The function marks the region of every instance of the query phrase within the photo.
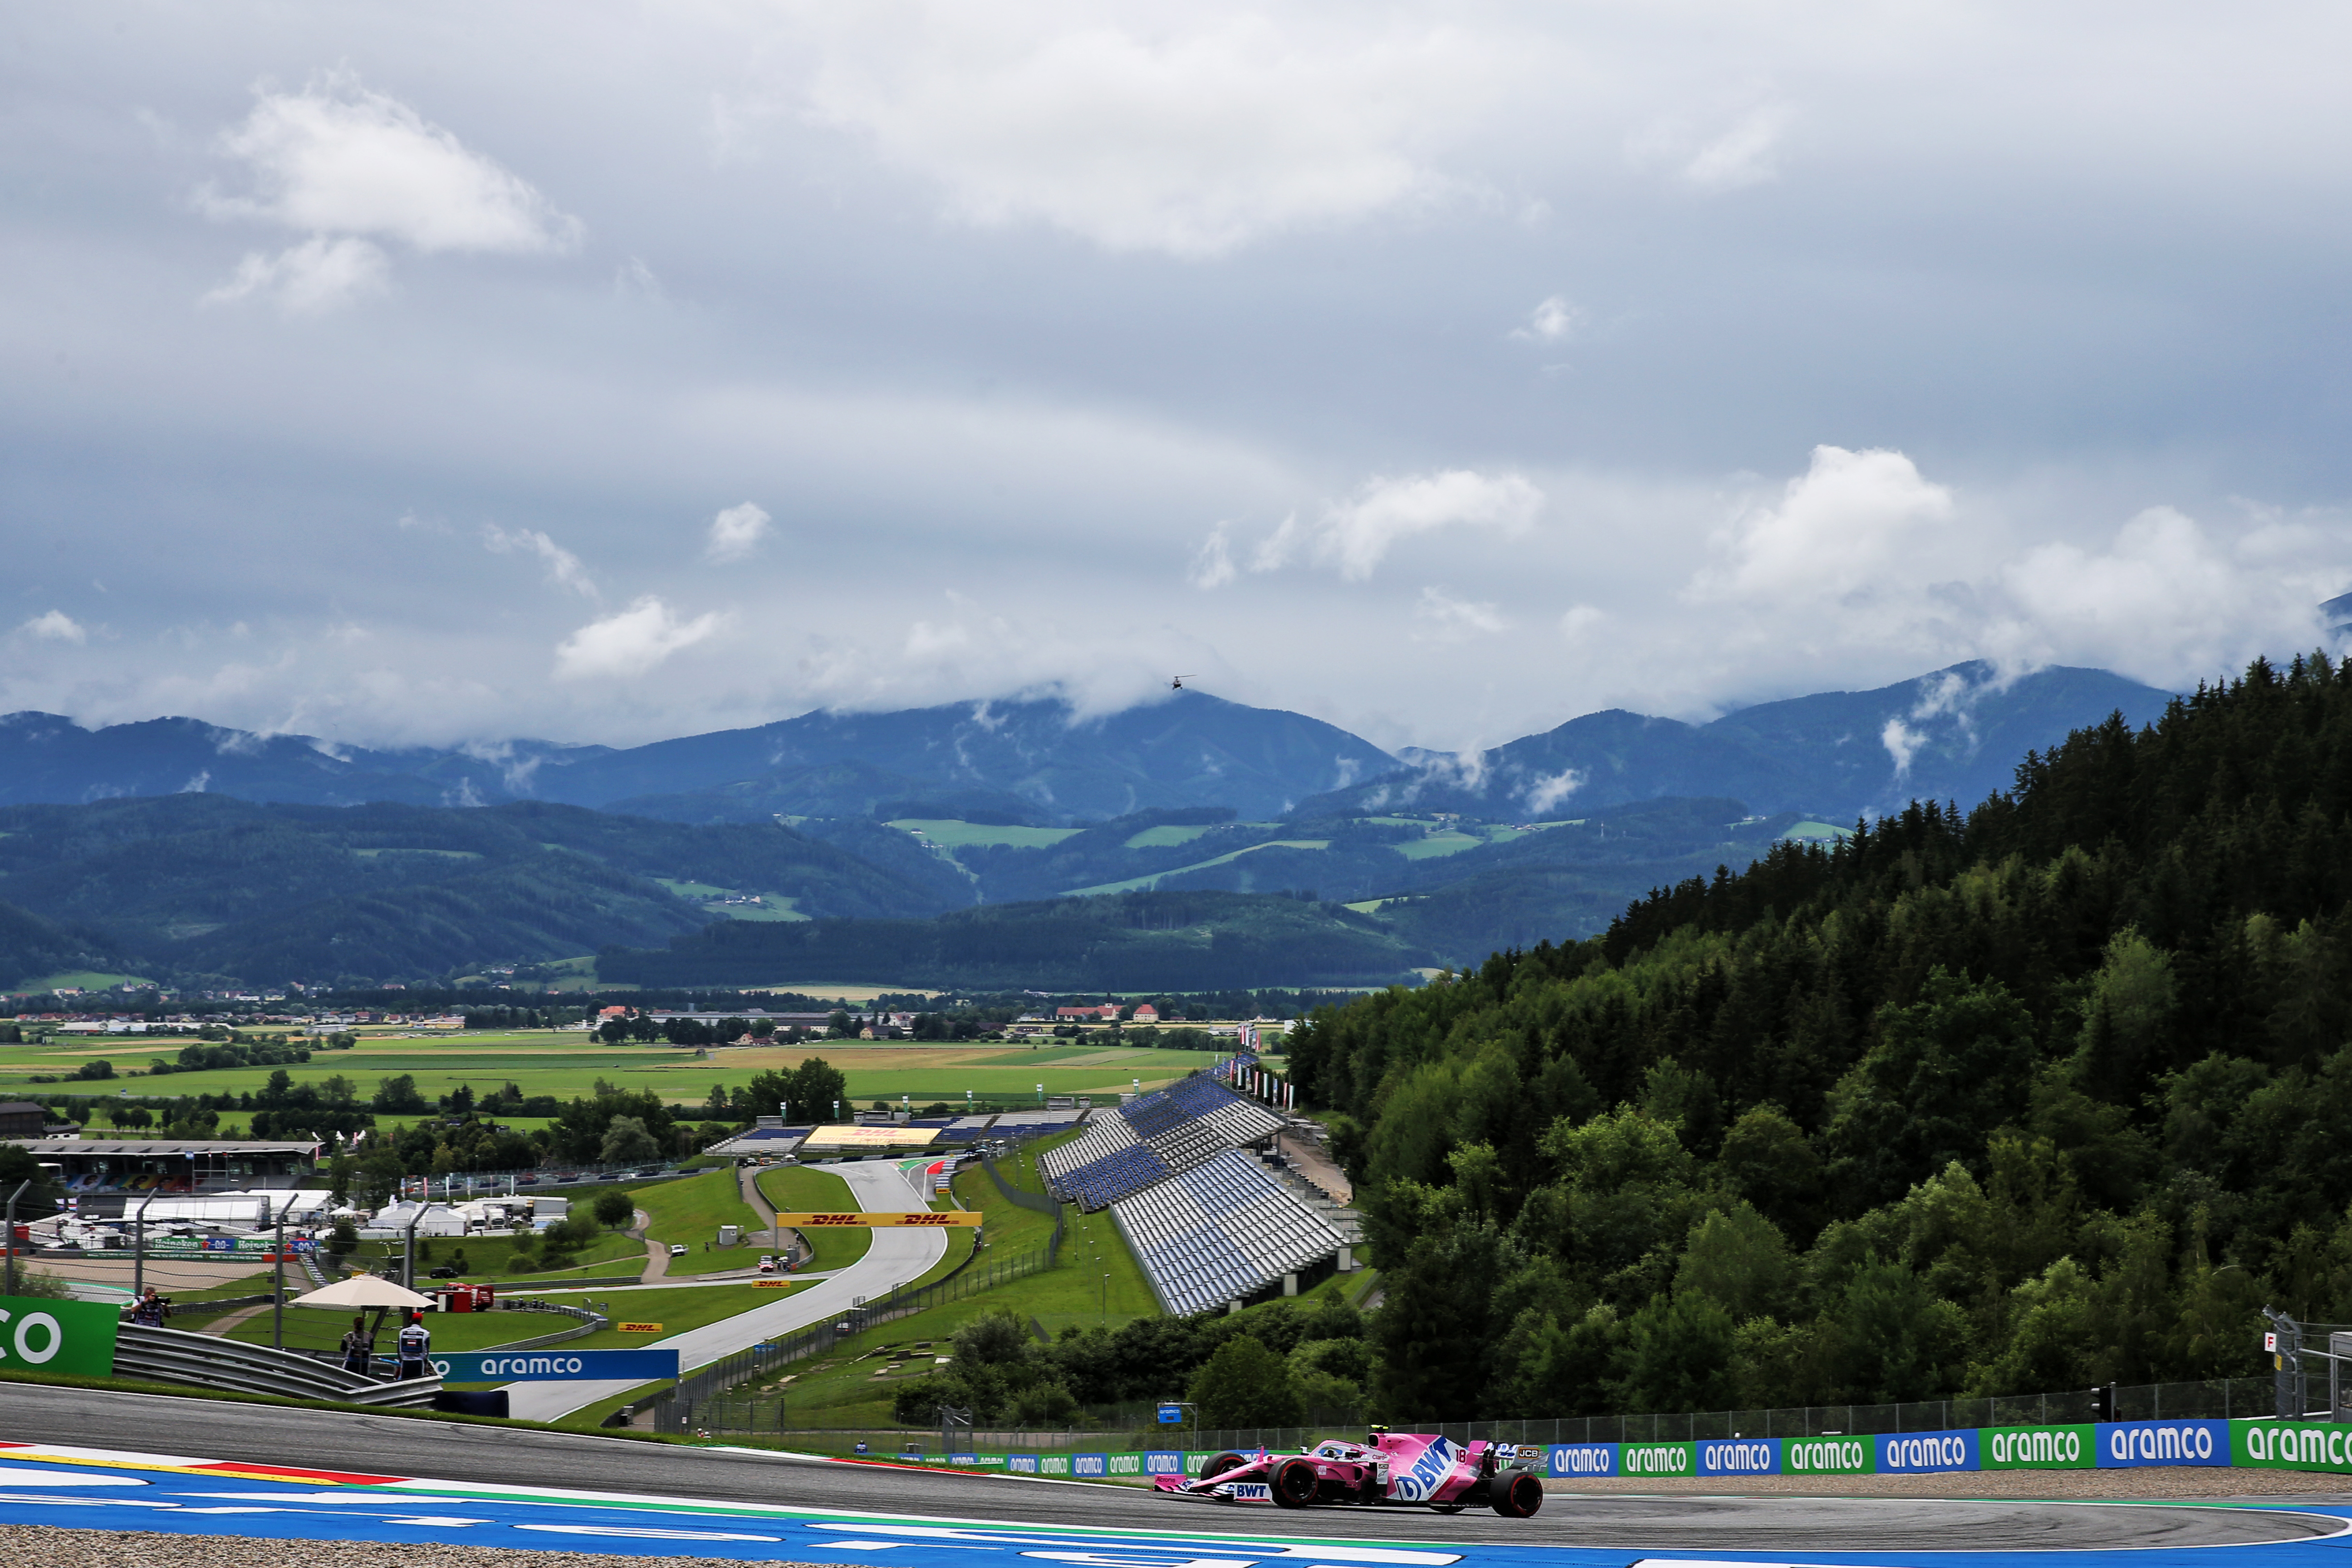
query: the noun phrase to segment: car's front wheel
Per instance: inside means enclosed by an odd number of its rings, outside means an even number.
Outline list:
[[[1241,1468],[1248,1462],[1242,1454],[1227,1451],[1216,1454],[1205,1462],[1201,1472],[1201,1479],[1207,1480]]]
[[[1295,1509],[1307,1506],[1315,1501],[1320,1489],[1320,1478],[1313,1464],[1303,1458],[1292,1458],[1283,1462],[1275,1468],[1269,1479],[1273,1500],[1279,1506]]]

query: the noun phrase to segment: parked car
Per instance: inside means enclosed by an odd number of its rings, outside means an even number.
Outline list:
[[[674,1243],[669,1246],[669,1256],[674,1258],[687,1256],[689,1250],[688,1247],[682,1243]]]
[[[777,1272],[777,1259],[772,1256],[761,1256],[758,1265],[758,1272],[764,1275],[771,1275]]]
[[[455,1279],[460,1271],[453,1266],[440,1266],[428,1270],[428,1279]]]

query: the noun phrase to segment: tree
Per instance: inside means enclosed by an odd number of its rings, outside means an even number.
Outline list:
[[[597,1222],[608,1228],[619,1228],[628,1226],[634,1218],[635,1207],[633,1200],[628,1194],[619,1189],[607,1189],[596,1194],[592,1212]]]
[[[404,1074],[380,1079],[377,1091],[371,1100],[371,1109],[381,1114],[423,1114],[432,1110],[418,1089],[414,1075]]]
[[[1193,1378],[1188,1395],[1197,1407],[1199,1424],[1205,1427],[1259,1427],[1296,1426],[1304,1418],[1299,1400],[1283,1359],[1252,1336],[1236,1335],[1220,1347]]]
[[[610,1164],[635,1163],[660,1159],[661,1148],[640,1116],[616,1115],[608,1123],[600,1153],[601,1162]]]

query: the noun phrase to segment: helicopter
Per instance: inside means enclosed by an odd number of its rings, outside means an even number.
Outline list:
[[[1171,679],[1171,689],[1184,689],[1184,680],[1197,678],[1192,676],[1178,675]]]

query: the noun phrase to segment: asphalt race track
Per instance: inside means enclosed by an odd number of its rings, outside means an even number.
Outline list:
[[[981,1551],[1115,1568],[1249,1568],[1257,1561],[1484,1565],[1541,1563],[1584,1568],[1699,1568],[1737,1556],[1883,1564],[2001,1559],[2030,1552],[2044,1565],[2074,1554],[2135,1549],[2201,1568],[2255,1552],[2265,1568],[2352,1568],[2352,1530],[2340,1510],[1944,1500],[1551,1496],[1537,1519],[1325,1509],[1297,1512],[1182,1502],[1118,1486],[905,1469],[487,1426],[21,1384],[0,1384],[0,1521],[347,1539],[475,1539],[509,1530],[606,1536],[605,1551],[882,1563],[904,1568],[976,1561]],[[244,1490],[185,1490],[191,1476],[217,1486],[222,1461]],[[305,1476],[247,1473],[241,1467],[331,1472],[331,1494]],[[40,1479],[34,1464],[115,1466]],[[498,1544],[587,1545],[535,1535]],[[225,1508],[168,1499],[236,1500]],[[77,1497],[74,1486],[117,1489]]]

